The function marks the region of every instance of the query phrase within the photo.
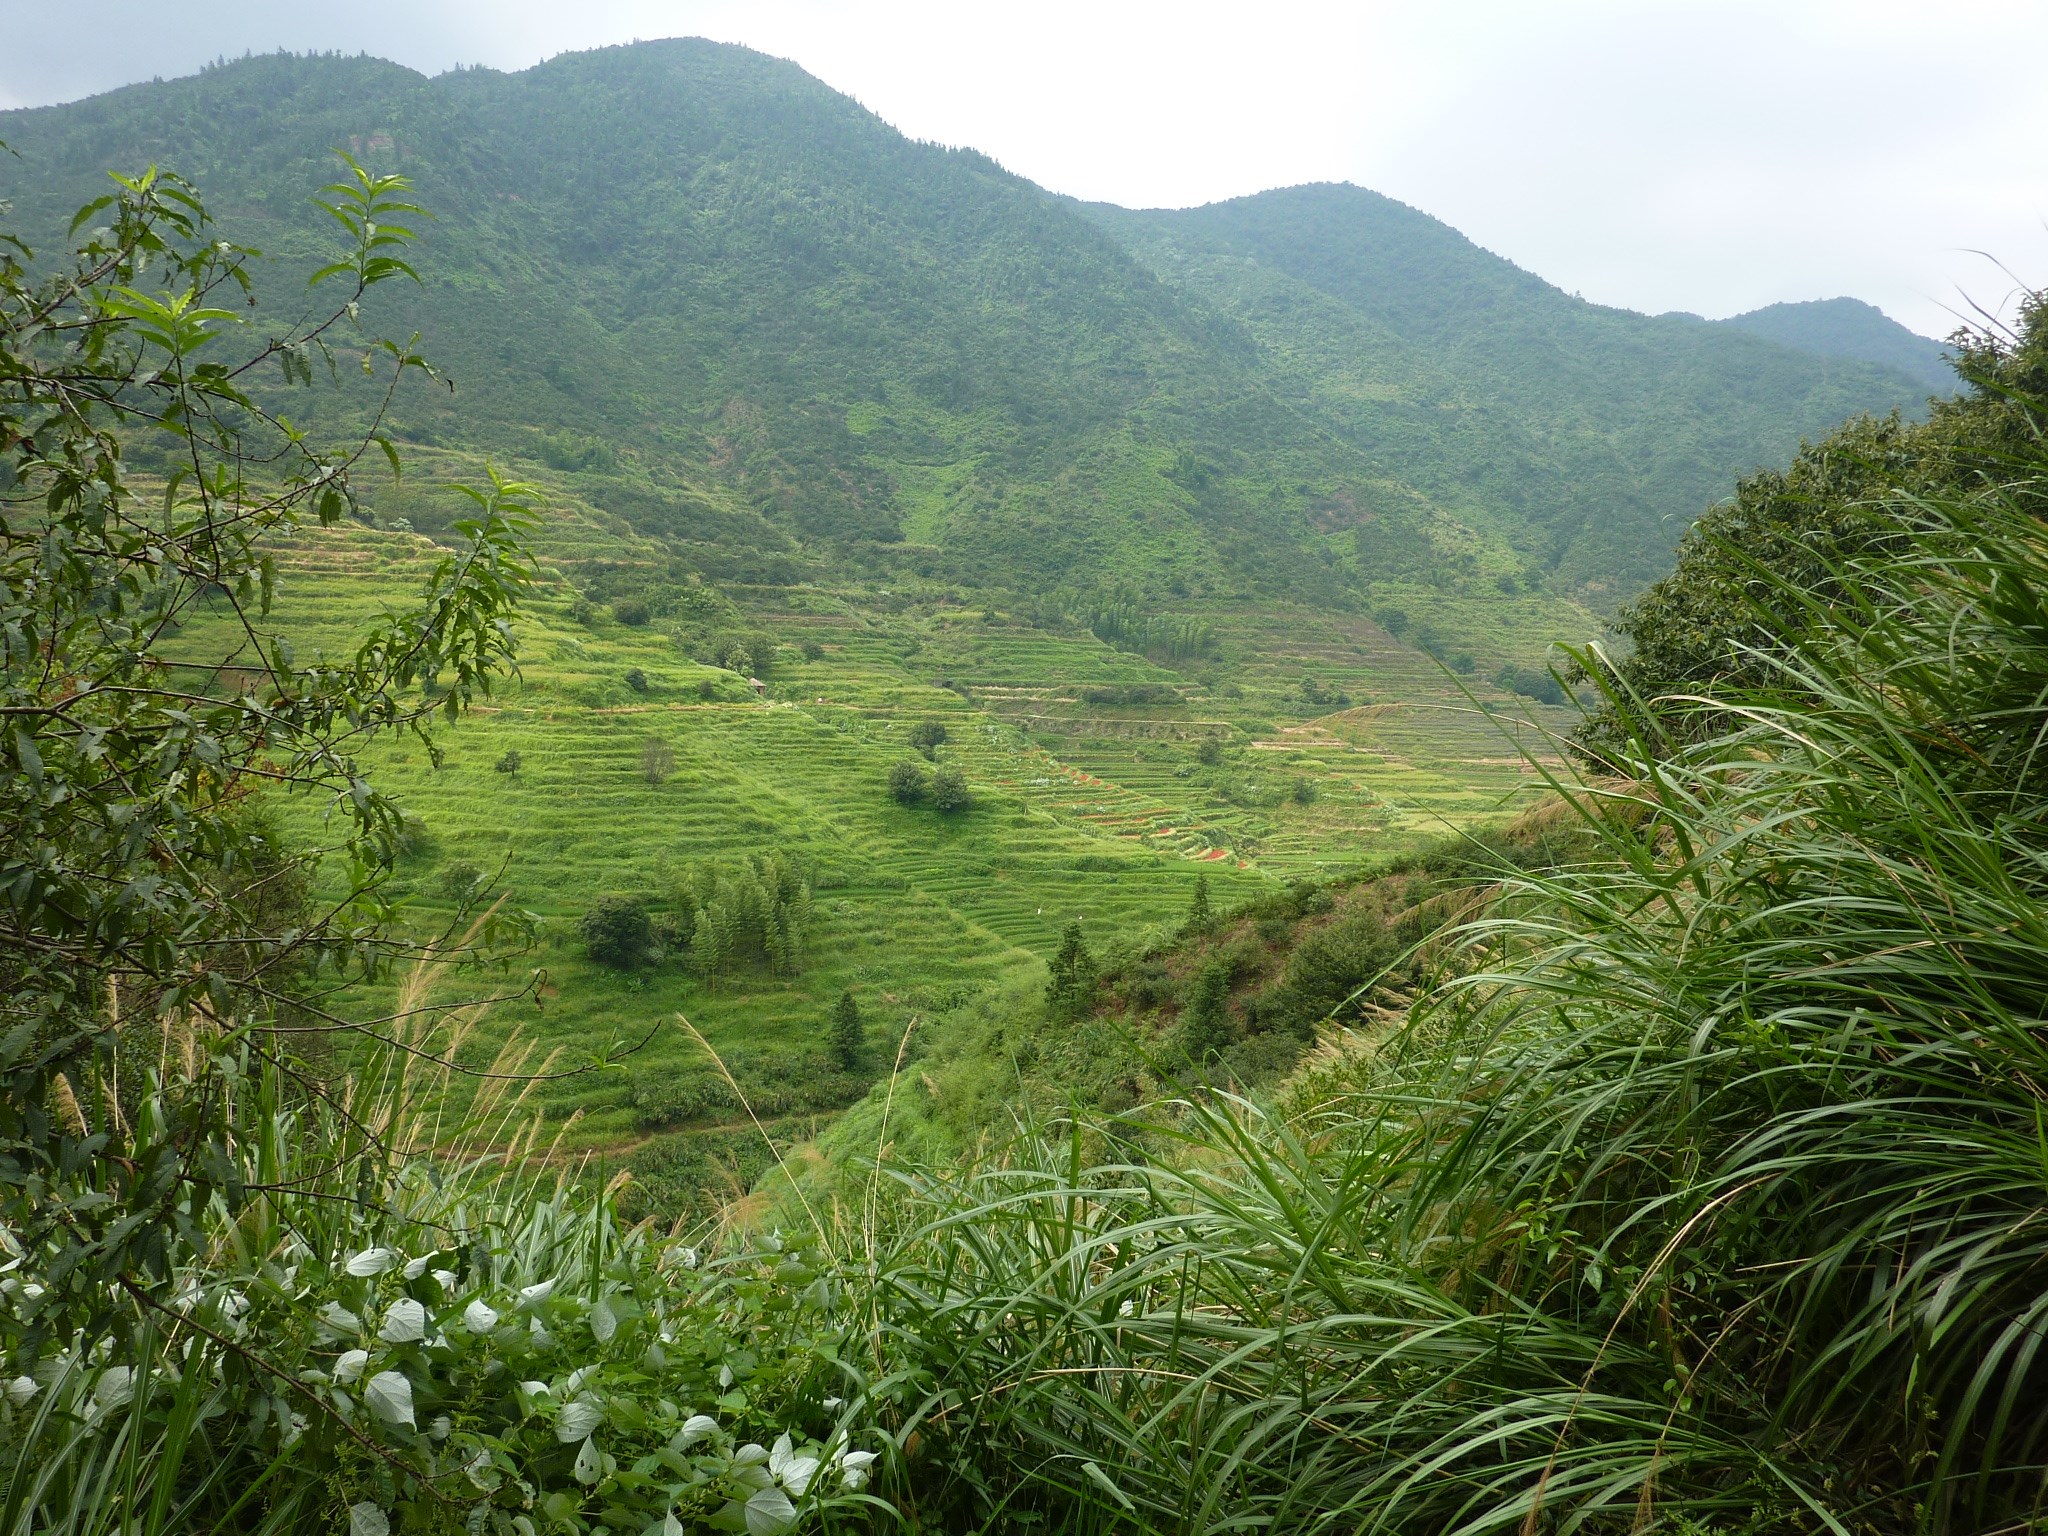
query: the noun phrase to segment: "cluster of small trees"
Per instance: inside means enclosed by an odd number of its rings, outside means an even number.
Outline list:
[[[1353,700],[1347,692],[1329,687],[1312,675],[1306,675],[1300,680],[1299,689],[1303,702],[1311,707],[1340,709],[1349,707]]]
[[[906,806],[927,805],[944,814],[970,809],[973,801],[966,777],[959,768],[951,764],[940,764],[928,771],[923,763],[914,758],[905,758],[891,765],[886,780],[888,791],[892,798]]]
[[[697,660],[749,677],[767,678],[773,670],[778,643],[773,635],[763,632],[726,632],[713,633],[690,649]]]
[[[790,976],[801,970],[814,913],[811,886],[798,863],[786,853],[774,852],[730,864],[706,861],[685,866],[670,877],[662,910],[653,912],[639,897],[601,897],[578,923],[587,956],[600,963],[626,970],[678,958],[709,982],[740,968],[763,968]]]
[[[1089,629],[1102,641],[1120,648],[1176,660],[1197,658],[1209,654],[1215,647],[1214,627],[1192,618],[1146,614],[1135,601],[1123,600],[1101,604],[1088,615]]]

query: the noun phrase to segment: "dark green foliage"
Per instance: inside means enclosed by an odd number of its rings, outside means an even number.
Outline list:
[[[835,1060],[844,1068],[850,1070],[858,1065],[865,1046],[865,1024],[858,1004],[851,990],[845,990],[834,1004],[827,1030],[827,1046]]]
[[[1349,707],[1352,701],[1348,693],[1330,688],[1311,674],[1302,678],[1299,685],[1299,693],[1304,704],[1315,709],[1340,709]]]
[[[1183,936],[1198,936],[1207,932],[1214,922],[1211,901],[1210,882],[1205,872],[1197,875],[1194,890],[1180,931]]]
[[[630,669],[624,674],[623,679],[629,689],[636,693],[646,694],[650,685],[646,674],[642,669],[636,667]]]
[[[1954,344],[1966,390],[1957,398],[1936,403],[1924,424],[1893,417],[1855,419],[1801,450],[1785,471],[1761,471],[1740,481],[1733,498],[1710,509],[1685,537],[1676,569],[1620,612],[1614,626],[1629,643],[1628,655],[1612,669],[1611,685],[1645,704],[1667,695],[1732,692],[1773,680],[1785,634],[1805,621],[1797,594],[1828,592],[1842,565],[1902,535],[1879,503],[1892,493],[1937,494],[2010,478],[2010,469],[2048,423],[2048,305],[2038,296],[2022,304],[2018,327],[2011,338],[1959,336]],[[1595,751],[1631,732],[1617,709],[1598,711],[1581,739]],[[2007,493],[2026,505],[2048,507],[2048,493],[2014,483]],[[1691,731],[1715,729],[1712,715],[1689,714]]]
[[[634,969],[649,963],[658,953],[654,932],[647,908],[639,899],[625,896],[608,896],[600,898],[578,921],[577,930],[586,955],[596,963],[620,969]]]
[[[909,745],[929,760],[934,759],[936,748],[947,740],[947,731],[944,724],[936,721],[925,720],[914,723],[909,733]]]
[[[493,762],[494,771],[509,776],[516,777],[524,763],[519,749],[509,748]]]
[[[1318,788],[1315,780],[1304,777],[1293,780],[1289,790],[1289,797],[1297,804],[1306,806],[1315,802],[1318,797]]]
[[[1147,613],[1137,599],[1126,597],[1097,606],[1088,616],[1088,627],[1097,637],[1118,647],[1172,661],[1198,659],[1212,651],[1216,643],[1213,627],[1196,619]]]
[[[623,599],[612,604],[612,616],[617,623],[632,627],[642,627],[649,623],[652,615],[648,603],[636,599]]]
[[[1050,963],[1046,997],[1048,1011],[1056,1019],[1071,1019],[1086,1011],[1095,985],[1097,968],[1083,941],[1080,921],[1072,920],[1064,930],[1060,947]]]
[[[1562,705],[1568,700],[1568,694],[1556,676],[1550,670],[1518,664],[1508,664],[1497,670],[1494,682],[1505,691],[1554,705]]]
[[[1161,704],[1179,704],[1182,698],[1181,691],[1172,684],[1152,684],[1092,685],[1079,690],[1079,697],[1082,702],[1095,705],[1139,706]]]
[[[1220,766],[1224,760],[1224,744],[1221,739],[1214,737],[1207,737],[1199,744],[1195,754],[1198,762],[1205,766]]]
[[[765,968],[781,975],[795,975],[802,969],[814,913],[811,881],[796,858],[780,851],[751,857],[734,865],[705,860],[671,871],[665,892],[667,908],[656,920],[665,945],[673,952],[686,952],[691,967],[707,981],[715,981],[738,967]]]
[[[908,806],[922,804],[931,792],[931,779],[923,765],[914,759],[904,759],[890,765],[886,778],[888,794],[899,803]]]
[[[1407,947],[1402,932],[1391,923],[1386,910],[1370,905],[1348,912],[1308,934],[1293,950],[1279,984],[1270,997],[1262,1001],[1261,1016],[1299,1034],[1313,1034],[1315,1026],[1364,994],[1373,983],[1382,981]]]
[[[1181,1050],[1198,1069],[1205,1068],[1231,1046],[1233,1038],[1229,1017],[1228,998],[1231,978],[1228,964],[1220,959],[1211,959],[1195,974],[1183,1006],[1178,1031],[1178,1042]]]
[[[932,773],[928,795],[929,802],[934,809],[943,813],[955,813],[970,809],[973,804],[972,794],[964,772],[954,764],[941,764]]]

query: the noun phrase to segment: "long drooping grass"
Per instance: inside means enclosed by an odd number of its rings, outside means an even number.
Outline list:
[[[1198,1096],[1177,1124],[1182,1156],[1082,1167],[1079,1135],[1038,1139],[966,1173],[902,1173],[895,1232],[872,1265],[877,1350],[918,1498],[984,1528],[1444,1532],[1629,1531],[2022,1532],[2048,1517],[2048,745],[2048,533],[2004,491],[1890,507],[1905,544],[1882,568],[1851,569],[1714,739],[1661,756],[1646,727],[1628,779],[1560,784],[1600,856],[1563,872],[1510,876],[1402,1030],[1314,1076],[1282,1113]]]

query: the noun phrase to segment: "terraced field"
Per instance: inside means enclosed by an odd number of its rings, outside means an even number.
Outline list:
[[[521,673],[445,737],[439,769],[415,746],[383,745],[367,764],[425,828],[397,883],[423,925],[451,914],[442,876],[452,864],[474,864],[541,922],[542,998],[498,1008],[477,1035],[479,1053],[515,1028],[572,1061],[613,1041],[655,1036],[623,1069],[545,1084],[541,1102],[572,1125],[571,1144],[622,1150],[673,1124],[648,1110],[666,1084],[703,1079],[702,1050],[670,1021],[680,1011],[754,1080],[816,1072],[826,1009],[843,988],[855,991],[880,1038],[893,1040],[908,1021],[989,989],[1032,986],[1070,919],[1099,948],[1179,918],[1202,874],[1223,906],[1288,878],[1393,852],[1413,840],[1506,811],[1528,784],[1501,729],[1436,666],[1361,617],[1214,612],[1220,654],[1178,672],[1079,632],[1054,632],[938,597],[878,604],[873,594],[812,589],[757,595],[746,618],[783,642],[763,699],[738,675],[694,662],[659,624],[631,628],[574,601],[561,566],[658,560],[594,508],[557,504],[537,545],[549,576],[519,621]],[[660,893],[675,866],[781,850],[812,871],[816,915],[807,962],[797,976],[742,975],[710,988],[672,965],[624,975],[583,959],[573,924],[601,894]],[[423,535],[355,526],[304,533],[281,547],[277,623],[301,655],[346,652],[376,613],[416,590],[440,551]],[[938,756],[966,772],[976,804],[955,816],[896,804],[883,786],[888,765],[908,755],[913,724],[944,724]],[[1304,701],[1299,680],[1307,673],[1368,703],[1320,713]],[[222,613],[183,635],[194,656],[219,657],[232,638]],[[297,804],[287,814],[315,839],[322,807]],[[652,779],[644,769],[649,741],[665,744],[670,766]],[[516,773],[494,766],[516,749]]]

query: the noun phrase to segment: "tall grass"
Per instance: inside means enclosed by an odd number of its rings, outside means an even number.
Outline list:
[[[0,1344],[11,1365],[0,1402],[0,1536],[184,1536],[188,1533],[463,1531],[469,1536],[684,1528],[718,1516],[768,1536],[842,1506],[858,1508],[865,1454],[848,1459],[854,1422],[823,1404],[837,1384],[838,1319],[799,1250],[774,1242],[709,1265],[671,1235],[620,1219],[615,1194],[550,1156],[529,1096],[547,1071],[515,1037],[460,1085],[444,1063],[468,1056],[481,1011],[471,1008],[399,1036],[396,1049],[361,1055],[357,1073],[330,1083],[276,1068],[206,1075],[236,1092],[235,1178],[250,1198],[178,1239],[184,1255],[169,1289],[126,1288],[123,1326],[31,1358],[8,1312],[0,1310]],[[128,1149],[152,1156],[166,1133],[162,1102],[195,1078],[180,1058],[234,1048],[196,1019],[136,1108]],[[424,961],[401,989],[399,1012],[420,1019],[441,967]],[[10,1297],[39,1282],[41,1255],[14,1247],[0,1278]]]
[[[1400,1031],[1319,1076],[1284,1112],[1193,1098],[1174,1127],[1183,1155],[1083,1167],[1080,1135],[1038,1137],[963,1173],[906,1172],[871,1301],[916,1496],[966,1523],[1079,1530],[1493,1532],[1642,1531],[1992,1532],[2040,1529],[2048,1456],[2048,726],[2048,536],[2008,489],[1887,507],[1905,542],[1882,568],[1848,569],[1825,610],[1785,590],[1771,603],[1805,607],[1805,627],[1713,739],[1661,756],[1647,723],[1633,742],[1632,778],[1558,784],[1599,855],[1561,872],[1510,873]]]

